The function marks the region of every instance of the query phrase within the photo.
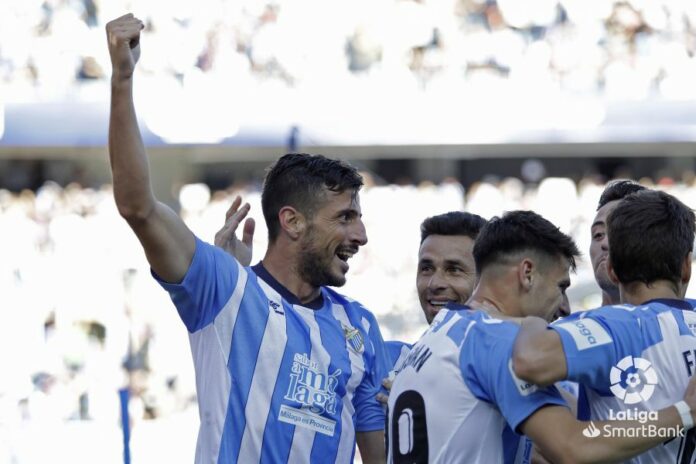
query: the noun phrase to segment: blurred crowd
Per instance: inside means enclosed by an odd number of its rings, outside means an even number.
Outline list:
[[[196,2],[181,0],[12,0],[0,2],[0,81],[6,89],[6,99],[41,101],[64,98],[101,99],[110,71],[104,32],[106,22],[130,10],[146,22],[141,73],[152,79],[152,88],[186,89],[188,95],[246,95],[251,89],[270,93],[284,88],[312,91],[341,89],[343,95],[368,97],[386,92],[415,93],[513,96],[557,93],[625,100],[653,98],[686,99],[696,96],[690,77],[696,69],[696,3],[689,0],[637,0],[615,1],[556,0],[286,0],[200,0]]]
[[[132,391],[131,414],[134,421],[167,417],[172,414],[195,410],[195,390],[187,333],[167,295],[152,278],[141,248],[116,210],[109,185],[97,191],[74,184],[65,187],[49,182],[37,191],[0,192],[0,227],[4,238],[0,243],[0,285],[1,291],[0,336],[0,431],[30,421],[45,423],[86,420],[118,425],[119,409],[116,390],[127,385]],[[590,177],[576,183],[566,178],[546,178],[534,185],[515,178],[478,182],[467,191],[455,181],[414,185],[373,185],[368,174],[361,201],[369,242],[352,260],[348,284],[340,290],[362,301],[379,319],[385,339],[415,340],[425,327],[414,286],[420,222],[428,216],[462,208],[489,218],[511,209],[533,209],[551,220],[575,238],[581,250],[589,250],[590,226],[603,185]],[[225,211],[237,193],[252,204],[251,214],[257,221],[254,262],[262,258],[259,251],[265,249],[266,235],[260,208],[260,192],[253,187],[234,187],[212,193],[205,184],[189,184],[180,189],[181,214],[194,233],[210,243],[224,220]],[[581,262],[569,292],[573,311],[594,306],[601,302],[587,258]],[[665,189],[696,208],[696,185],[691,181],[662,180],[656,185],[644,178],[646,186]]]

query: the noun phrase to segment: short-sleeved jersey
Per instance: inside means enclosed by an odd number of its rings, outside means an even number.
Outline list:
[[[388,432],[388,461],[395,463],[444,463],[461,462],[465,455],[467,462],[492,464],[513,462],[520,456],[528,456],[529,452],[520,452],[520,447],[531,445],[516,433],[518,426],[538,409],[546,405],[565,405],[555,387],[541,388],[520,380],[513,374],[511,358],[513,342],[519,329],[517,325],[490,318],[485,313],[461,306],[451,305],[437,315],[431,326],[413,347],[405,359],[396,366],[397,373],[389,397]]]
[[[568,368],[568,379],[579,382],[581,389],[578,404],[578,418],[586,420],[609,420],[623,417],[626,411],[655,411],[682,400],[688,382],[696,367],[696,315],[690,303],[680,300],[654,300],[639,306],[625,305],[608,306],[585,312],[575,313],[551,326],[560,336]],[[685,445],[683,439],[674,439],[626,462],[646,463],[693,462],[694,446]],[[682,460],[684,453],[691,454]],[[693,433],[689,431],[687,441]]]
[[[383,430],[385,417],[383,409],[375,397],[388,370],[386,351],[374,316],[358,303],[327,288],[321,288],[321,296],[314,309],[303,306],[260,265],[245,269],[223,250],[196,239],[196,250],[190,266],[181,284],[160,283],[169,293],[189,333],[195,369],[201,422],[196,451],[195,463],[327,463],[350,463],[354,460],[355,432]]]

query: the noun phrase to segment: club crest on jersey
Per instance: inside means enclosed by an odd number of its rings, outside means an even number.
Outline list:
[[[336,411],[337,401],[335,390],[339,382],[340,368],[330,374],[320,367],[318,363],[312,360],[304,353],[295,353],[293,360],[288,390],[284,398],[288,400],[300,403],[303,407],[307,407],[312,413],[319,414],[326,412],[333,415]]]
[[[344,335],[349,347],[358,354],[362,354],[364,351],[364,340],[362,335],[359,330],[351,326],[344,325],[342,324]]]

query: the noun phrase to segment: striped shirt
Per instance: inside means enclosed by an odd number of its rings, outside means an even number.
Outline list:
[[[485,313],[462,306],[451,305],[439,312],[431,326],[396,367],[396,374],[389,397],[388,438],[388,462],[393,463],[442,463],[465,462],[492,464],[517,462],[523,455],[528,458],[531,444],[515,433],[522,422],[544,405],[565,405],[555,387],[542,388],[523,382],[514,375],[511,364],[512,346],[520,326],[488,317]]]
[[[197,239],[193,260],[182,282],[173,285],[157,279],[169,293],[182,320],[188,329],[196,376],[200,423],[195,463],[349,463],[353,461],[356,432],[378,431],[384,429],[384,411],[375,398],[380,389],[381,379],[387,375],[387,355],[375,317],[361,305],[327,288],[322,288],[318,299],[304,306],[259,264],[251,268],[244,268],[226,252]]]
[[[568,379],[579,382],[578,417],[584,420],[605,420],[626,418],[627,411],[635,417],[643,411],[656,411],[682,400],[689,379],[694,374],[696,363],[696,316],[691,303],[681,300],[654,300],[639,306],[617,305],[573,314],[550,327],[560,335],[568,370]],[[682,438],[670,440],[626,462],[635,463],[692,463],[696,454],[696,429],[692,429]]]

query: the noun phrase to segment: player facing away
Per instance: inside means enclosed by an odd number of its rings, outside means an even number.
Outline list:
[[[581,432],[590,424],[576,421],[554,387],[537,387],[514,377],[511,358],[514,338],[520,327],[516,324],[489,317],[482,308],[498,316],[516,317],[538,315],[550,319],[563,302],[563,294],[569,283],[569,271],[579,253],[572,240],[543,218],[532,212],[516,211],[491,220],[478,235],[473,251],[479,278],[469,306],[451,305],[440,311],[429,328],[400,365],[389,398],[388,429],[388,461],[395,463],[441,463],[466,462],[486,464],[512,462],[522,441],[517,433],[529,436],[551,462],[599,462],[625,459],[659,443],[660,439],[652,437],[587,437]],[[649,422],[655,427],[672,427],[674,434],[683,421],[675,407],[667,407]],[[696,399],[696,384],[690,386],[685,398],[693,406]],[[637,421],[627,421],[621,425],[633,429],[642,425]],[[595,423],[594,427],[602,427],[606,423]]]
[[[156,279],[169,293],[189,333],[194,362],[201,423],[194,462],[350,463],[353,459],[356,439],[365,463],[384,462],[384,411],[375,398],[386,371],[386,355],[375,317],[358,303],[326,287],[344,285],[349,260],[367,240],[358,195],[362,180],[355,169],[347,164],[319,156],[295,154],[281,157],[266,174],[261,204],[269,232],[269,245],[263,261],[252,267],[244,267],[226,252],[198,239],[172,210],[156,200],[152,192],[147,158],[138,128],[132,95],[134,69],[140,52],[139,39],[143,23],[129,14],[107,24],[108,43],[113,67],[109,137],[109,152],[117,207],[140,240]],[[248,203],[240,208],[230,218],[239,221],[248,211]],[[247,239],[252,231],[245,229]]]
[[[618,286],[623,304],[573,314],[548,329],[545,322],[535,318],[528,318],[523,322],[514,349],[514,371],[521,379],[543,386],[561,379],[570,379],[580,383],[581,393],[578,405],[578,417],[599,420],[621,417],[632,417],[665,407],[679,400],[687,383],[693,375],[696,356],[696,338],[693,333],[696,322],[696,314],[689,303],[683,299],[690,278],[694,230],[694,213],[677,199],[663,192],[644,190],[625,197],[608,217],[607,226],[610,252],[607,267],[608,274]],[[668,441],[633,459],[633,463],[693,463],[696,440],[692,429],[685,437]]]

